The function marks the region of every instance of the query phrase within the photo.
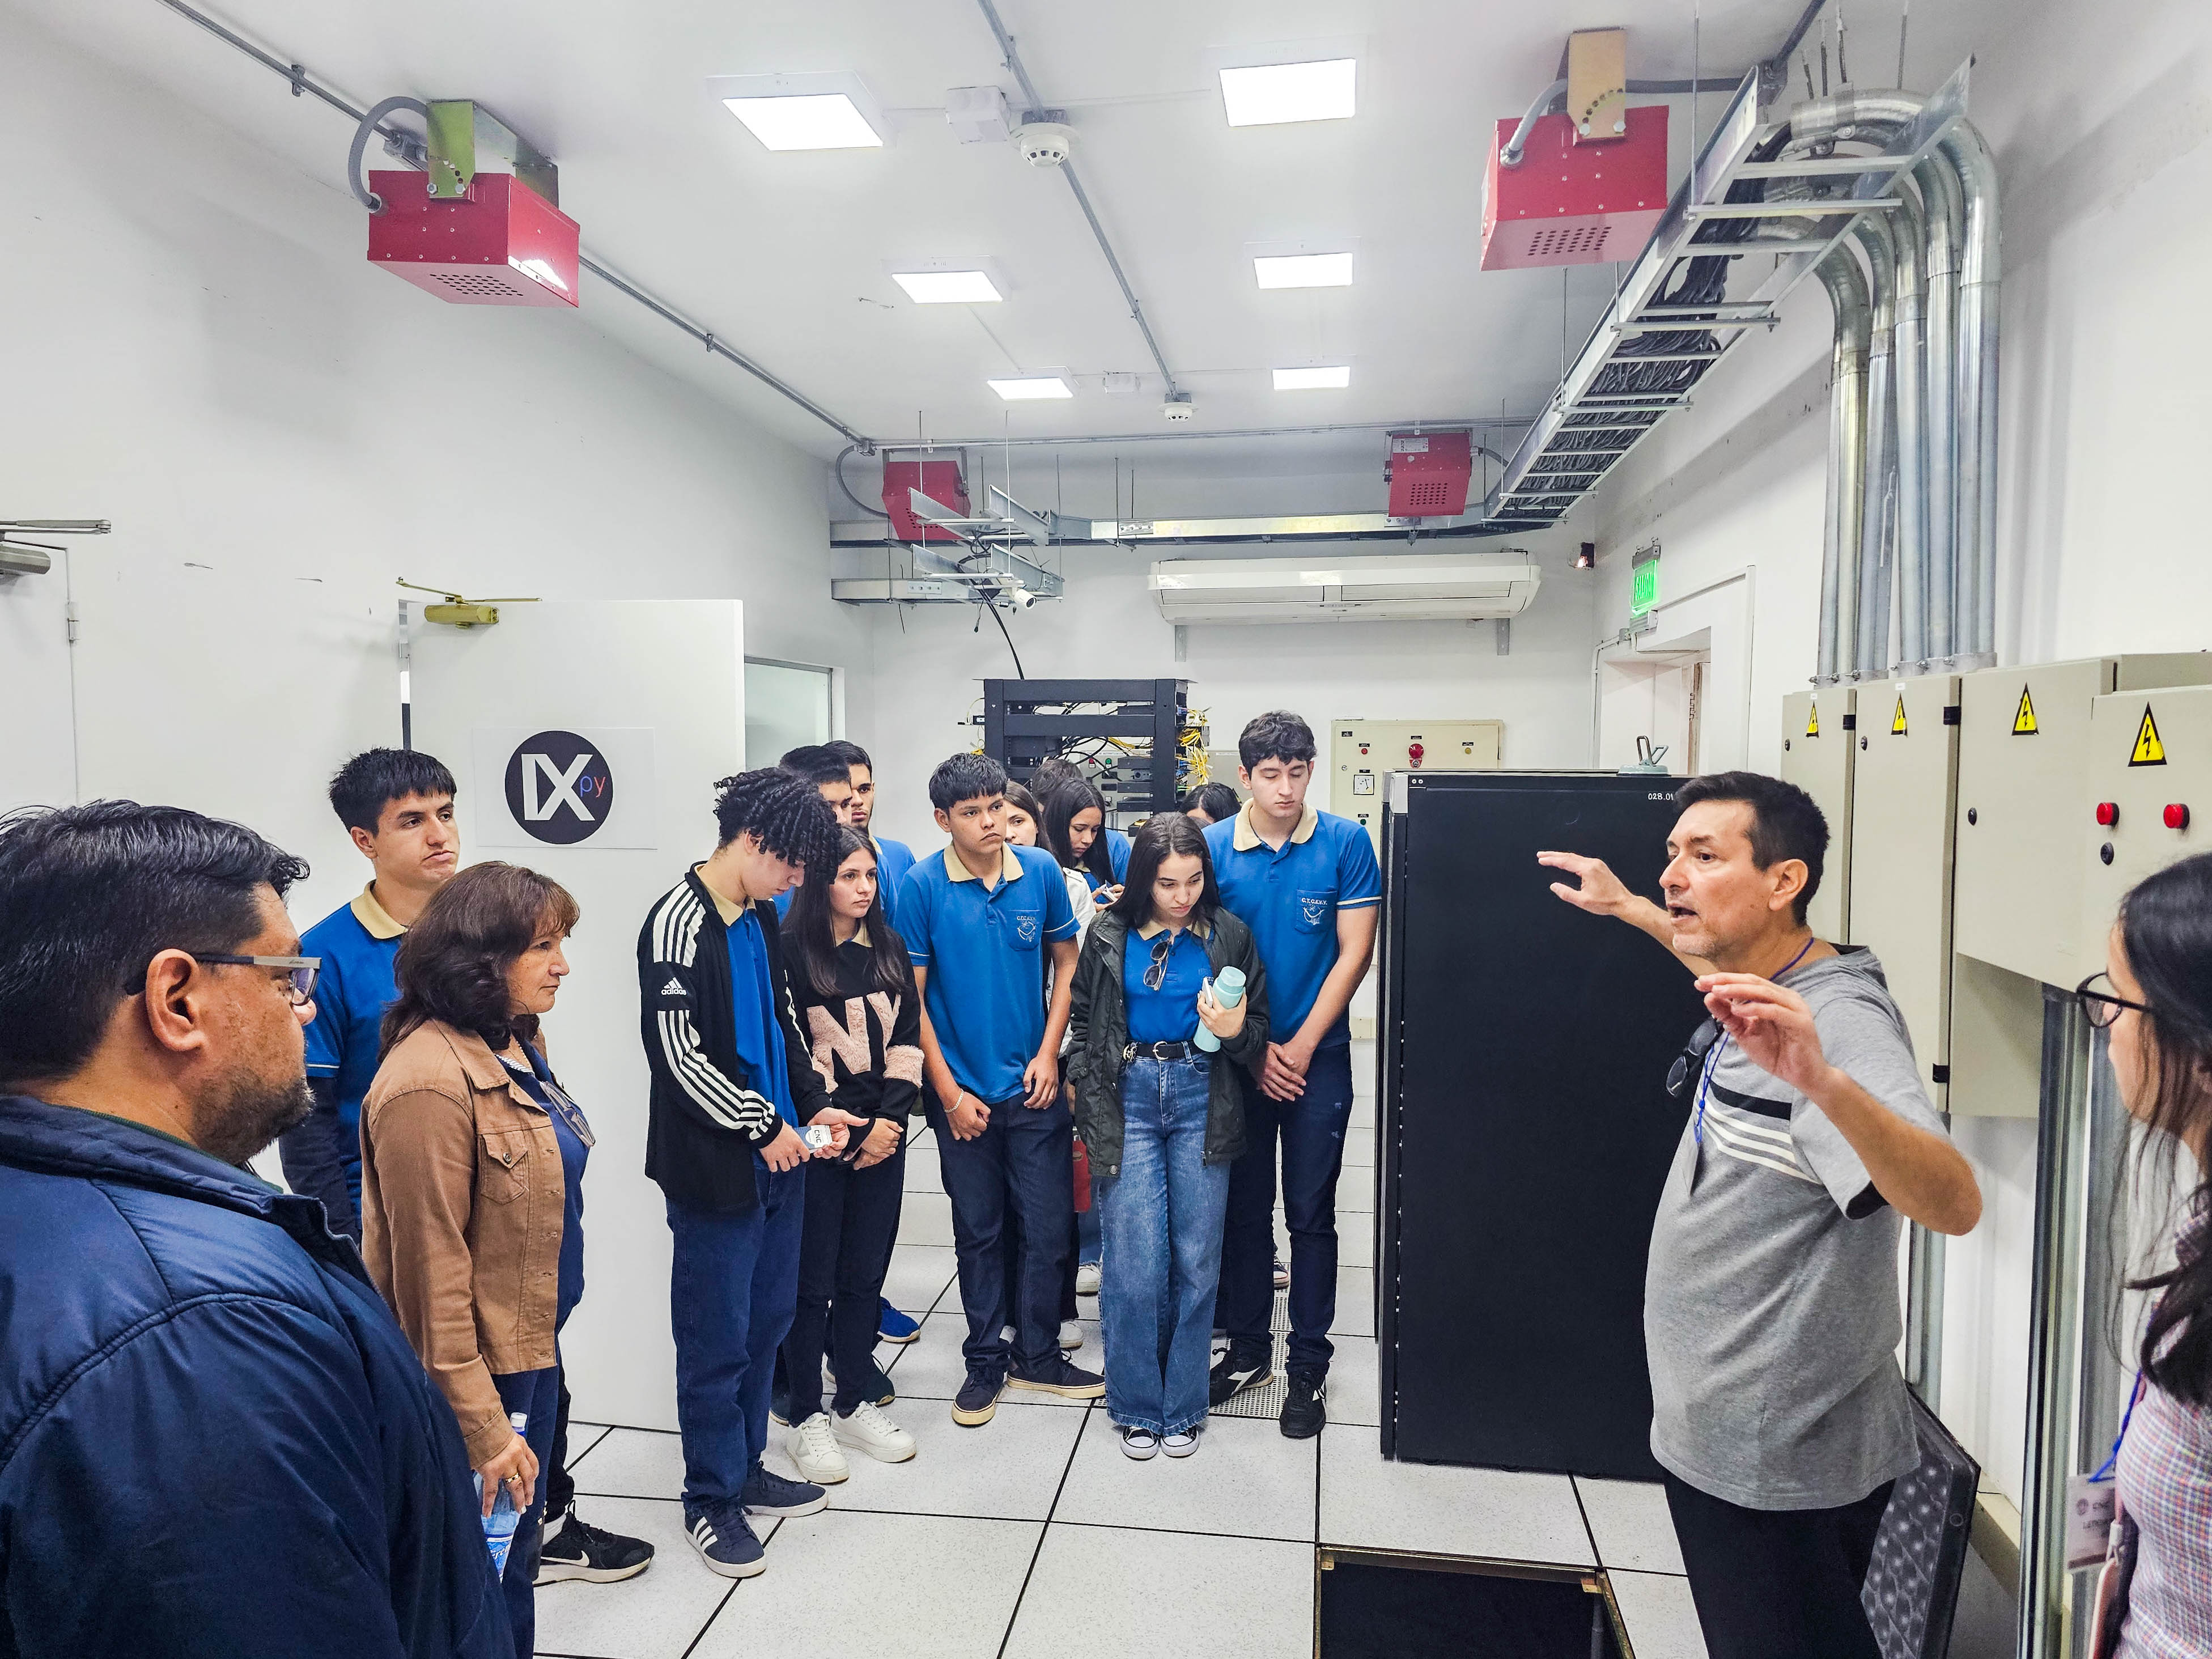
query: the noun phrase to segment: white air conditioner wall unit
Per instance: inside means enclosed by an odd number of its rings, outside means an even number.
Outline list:
[[[1174,623],[1278,623],[1333,620],[1467,620],[1516,617],[1525,610],[1540,587],[1541,568],[1533,561],[1437,554],[1405,556],[1165,561],[1152,564],[1148,580],[1164,618]]]

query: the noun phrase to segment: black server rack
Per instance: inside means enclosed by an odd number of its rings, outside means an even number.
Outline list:
[[[1656,897],[1675,808],[1668,779],[1605,774],[1394,774],[1385,811],[1386,910],[1379,1031],[1382,1138],[1376,1209],[1382,1452],[1413,1461],[1656,1480],[1641,1307],[1650,1224],[1690,1104],[1667,1093],[1666,1073],[1704,1015],[1691,975],[1668,951],[1626,923],[1577,911],[1548,890],[1565,876],[1536,863],[1539,850],[1560,849],[1603,859],[1632,889]]]
[[[1053,756],[1068,756],[1097,783],[1106,801],[1110,821],[1120,823],[1175,810],[1181,793],[1181,743],[1188,723],[1188,683],[1177,680],[987,679],[984,683],[983,751],[1000,762],[1012,781],[1026,782],[1040,762]]]

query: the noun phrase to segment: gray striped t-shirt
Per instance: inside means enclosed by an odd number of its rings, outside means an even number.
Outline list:
[[[1699,1141],[1696,1111],[1685,1129],[1655,1218],[1645,1292],[1645,1328],[1654,1402],[1652,1451],[1662,1465],[1695,1488],[1746,1508],[1779,1511],[1853,1504],[1917,1462],[1912,1418],[1894,1353],[1901,1335],[1897,1264],[1899,1218],[1880,1200],[1855,1152],[1818,1107],[1752,1063],[1731,1042],[1712,1067]],[[1888,1109],[1918,1127],[1946,1132],[1921,1085],[1910,1038],[1871,951],[1855,947],[1798,967],[1778,981],[1808,1002],[1826,1059]]]

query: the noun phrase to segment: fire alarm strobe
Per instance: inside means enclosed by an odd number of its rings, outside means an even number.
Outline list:
[[[369,218],[368,260],[453,304],[578,307],[580,232],[578,225],[510,173],[477,173],[462,198],[432,200],[426,175],[411,171],[378,171],[370,174],[371,187],[386,206]]]
[[[1461,516],[1466,510],[1473,465],[1472,437],[1466,430],[1391,434],[1384,475],[1389,483],[1388,514],[1394,519]]]
[[[1487,168],[1480,267],[1484,270],[1625,260],[1632,258],[1649,240],[1668,204],[1667,162],[1668,110],[1663,105],[1626,108],[1623,138],[1603,143],[1577,143],[1574,118],[1566,112],[1544,116],[1534,123],[1518,167],[1504,166],[1501,155],[1520,123],[1515,117],[1498,121]]]

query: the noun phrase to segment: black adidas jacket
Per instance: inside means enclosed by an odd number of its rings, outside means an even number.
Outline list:
[[[695,869],[652,906],[641,933],[638,947],[642,1041],[652,1077],[645,1171],[672,1200],[690,1208],[726,1215],[748,1212],[758,1203],[752,1172],[753,1154],[775,1139],[781,1123],[773,1103],[737,1057],[726,931],[713,898]],[[753,907],[763,931],[772,981],[778,988],[792,1100],[802,1124],[829,1103],[793,1005],[781,950],[778,920],[772,905]]]

